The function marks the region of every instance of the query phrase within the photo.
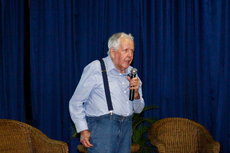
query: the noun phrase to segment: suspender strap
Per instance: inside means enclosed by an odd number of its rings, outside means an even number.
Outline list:
[[[109,87],[108,81],[107,74],[104,62],[101,58],[100,60],[102,73],[104,84],[105,91],[106,97],[108,108],[108,109],[111,113],[112,115],[113,106],[112,105],[110,92]]]

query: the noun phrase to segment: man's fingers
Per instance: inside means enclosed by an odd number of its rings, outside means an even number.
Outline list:
[[[93,146],[89,141],[90,136],[90,132],[88,130],[85,130],[80,132],[81,134],[80,141],[84,146],[88,148],[88,147],[92,147]]]
[[[132,80],[131,79],[130,76],[127,76],[128,81]]]
[[[81,142],[84,146],[88,148],[94,146],[87,140],[82,140]]]
[[[140,83],[139,80],[132,80],[134,81],[130,81],[130,88],[133,89],[139,88]]]
[[[92,147],[93,146],[88,140],[86,143],[86,147]]]

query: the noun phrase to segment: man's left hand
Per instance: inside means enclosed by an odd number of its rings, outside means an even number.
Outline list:
[[[134,99],[138,100],[139,98],[140,100],[140,96],[138,91],[140,84],[140,79],[139,81],[138,77],[135,77],[131,79],[128,75],[127,78],[130,83],[130,90],[134,90],[135,91],[134,94]]]

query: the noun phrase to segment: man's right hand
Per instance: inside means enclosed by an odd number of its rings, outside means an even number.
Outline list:
[[[85,131],[81,131],[80,134],[80,141],[84,146],[88,148],[93,146],[89,141],[90,135],[91,133],[87,130],[83,130]]]

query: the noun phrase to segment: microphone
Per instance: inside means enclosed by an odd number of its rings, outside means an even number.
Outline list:
[[[137,71],[137,69],[136,68],[132,68],[131,71],[131,78],[130,76],[131,79],[135,77],[136,77]],[[133,101],[134,99],[134,89],[130,90],[129,100]]]

